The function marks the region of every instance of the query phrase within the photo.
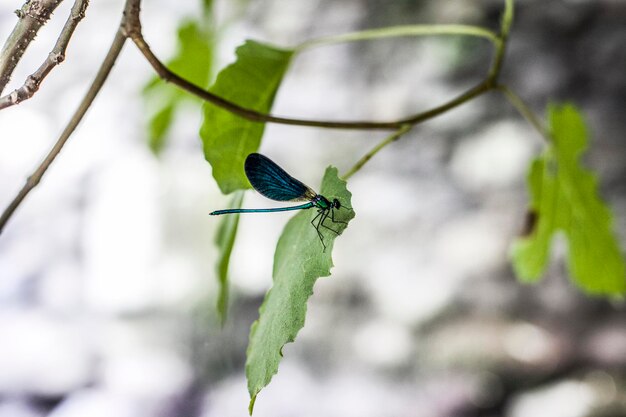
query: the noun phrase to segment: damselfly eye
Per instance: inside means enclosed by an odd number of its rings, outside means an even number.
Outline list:
[[[341,208],[341,205],[338,199],[334,199],[333,202],[333,207],[338,209]]]

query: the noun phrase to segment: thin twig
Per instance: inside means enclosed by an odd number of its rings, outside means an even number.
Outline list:
[[[347,172],[341,178],[346,181],[354,174],[360,170],[367,162],[381,150],[388,145],[398,140],[399,138],[412,129],[413,125],[405,125],[397,131],[387,137],[373,148],[366,154]]]
[[[496,49],[495,55],[488,77],[496,84],[500,75],[508,42],[507,42],[514,17],[514,4],[513,0],[505,0],[505,8],[501,18],[501,23],[499,36],[500,40],[500,44]]]
[[[348,42],[384,39],[382,38],[421,36],[470,36],[484,38],[490,40],[496,47],[500,41],[499,36],[491,30],[476,26],[457,24],[433,24],[431,25],[407,25],[379,28],[323,37],[306,41],[294,48],[299,51],[316,47]]]
[[[36,71],[27,78],[23,85],[12,92],[0,98],[0,110],[19,103],[30,98],[35,94],[44,78],[51,72],[54,67],[64,61],[67,47],[76,27],[85,15],[85,11],[89,4],[89,0],[75,0],[69,16],[58,38],[54,47],[46,59]]]
[[[118,30],[107,54],[95,78],[86,94],[72,117],[55,144],[41,164],[36,170],[27,180],[25,184],[0,217],[0,233],[17,208],[32,189],[36,187],[73,132],[80,122],[88,109],[99,92],[108,76],[126,40],[126,38],[121,29]]]
[[[493,59],[487,75],[484,81],[475,87],[451,102],[446,106],[441,106],[432,110],[436,115],[464,103],[470,99],[492,89],[498,89],[504,93],[520,110],[535,127],[541,126],[537,119],[524,102],[505,86],[498,84],[498,79],[501,73],[504,58],[506,51],[507,42],[514,16],[513,0],[505,0],[505,7],[502,17],[499,35],[493,40],[496,47]],[[346,180],[357,172],[375,155],[386,146],[396,141],[416,124],[431,117],[426,111],[420,119],[411,119],[405,121],[407,123],[377,145],[359,160],[343,177]]]
[[[20,10],[15,10],[19,19],[0,52],[0,95],[3,92],[10,79],[15,68],[21,59],[25,51],[40,29],[47,22],[55,8],[64,0],[30,0],[25,3]]]
[[[331,128],[364,129],[381,129],[385,130],[398,128],[395,123],[391,122],[382,123],[362,121],[348,122],[344,122],[309,120],[295,119],[275,116],[268,114],[261,113],[251,109],[245,108],[212,93],[184,79],[172,72],[154,55],[149,46],[144,39],[141,33],[135,31],[130,34],[131,39],[142,53],[162,80],[169,82],[202,99],[218,106],[249,121],[264,123],[268,122],[291,125]]]
[[[259,112],[251,109],[245,108],[212,93],[184,79],[171,71],[156,57],[143,37],[140,16],[140,0],[128,0],[128,4],[124,29],[127,36],[133,41],[161,79],[171,83],[196,96],[220,107],[249,121],[264,123],[271,123],[324,128],[374,130],[397,130],[408,124],[414,125],[434,117],[471,99],[493,88],[493,79],[491,75],[485,80],[466,92],[443,104],[427,111],[418,113],[399,120],[383,122],[361,121],[335,121],[309,120],[276,116]],[[501,44],[497,43],[497,50],[502,48]]]
[[[541,121],[524,101],[516,94],[505,85],[500,84],[496,87],[518,111],[538,132],[548,143],[550,140],[548,132]]]

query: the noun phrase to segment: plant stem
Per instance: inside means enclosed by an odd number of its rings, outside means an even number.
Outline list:
[[[505,0],[505,9],[502,14],[500,32],[499,37],[500,41],[500,45],[496,48],[495,55],[488,77],[495,83],[496,83],[500,75],[505,56],[508,38],[513,21],[514,15],[514,7],[513,0]]]
[[[188,92],[206,101],[210,102],[247,120],[262,123],[268,122],[281,124],[325,128],[369,130],[394,130],[399,129],[406,124],[416,124],[436,116],[461,104],[487,91],[492,88],[489,78],[466,92],[443,104],[427,111],[418,113],[399,120],[378,122],[372,121],[336,121],[310,120],[282,117],[266,114],[240,106],[208,91],[186,80],[169,70],[154,54],[138,29],[132,27],[127,30],[128,35],[151,65],[159,77],[165,81],[174,84]]]
[[[549,134],[541,121],[524,101],[516,94],[505,85],[500,84],[496,87],[518,111],[538,132],[548,143],[550,140]]]
[[[477,31],[478,27],[459,25],[445,25],[402,27],[390,28],[387,32],[383,29],[371,31],[358,32],[341,36],[320,39],[316,41],[312,41],[312,45],[325,44],[350,40],[357,40],[373,38],[381,32],[386,36],[402,36],[409,33],[411,28],[420,34],[434,34],[435,30],[439,30],[443,34],[454,34],[462,34],[470,36],[483,36],[489,38],[495,44],[495,54],[487,76],[484,81],[460,96],[445,105],[435,108],[429,111],[437,115],[466,102],[494,88],[501,90],[539,131],[547,138],[541,125],[530,109],[514,93],[504,86],[497,84],[506,51],[507,42],[514,15],[514,0],[505,0],[505,8],[502,15],[499,37],[486,29]],[[434,116],[427,111],[421,115],[411,118],[404,119],[402,124],[396,132],[382,141],[356,163],[343,177],[346,180],[360,170],[372,157],[389,144],[396,141],[414,125]],[[431,32],[427,33],[430,28]]]
[[[393,37],[422,36],[444,35],[469,36],[480,37],[488,39],[496,46],[500,43],[500,39],[497,34],[487,29],[481,27],[468,25],[407,25],[405,26],[399,26],[367,30],[343,34],[324,37],[307,41],[297,46],[294,50],[299,51],[316,47],[340,43],[378,39]]]
[[[379,143],[361,158],[349,171],[342,175],[342,179],[346,181],[350,178],[357,172],[374,156],[381,150],[388,145],[396,141],[403,135],[412,129],[413,126],[409,124],[403,126],[398,130],[389,136]]]

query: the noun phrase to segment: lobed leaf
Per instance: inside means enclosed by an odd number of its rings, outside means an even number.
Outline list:
[[[552,239],[555,233],[563,231],[568,243],[568,267],[571,275],[577,285],[586,292],[594,294],[623,294],[626,290],[626,269],[620,249],[612,230],[612,218],[609,208],[598,196],[596,176],[581,165],[580,158],[587,146],[587,130],[581,115],[573,105],[550,106],[548,115],[552,140],[547,150],[532,163],[528,178],[531,200],[530,206],[537,218],[531,233],[515,242],[512,249],[513,265],[519,278],[530,282],[537,281],[545,271]]]
[[[293,342],[298,332],[304,325],[307,301],[312,294],[315,282],[318,278],[328,276],[333,265],[331,254],[336,234],[321,228],[327,248],[324,252],[315,228],[310,223],[316,212],[315,210],[303,210],[292,218],[285,227],[278,242],[274,258],[273,285],[260,308],[258,320],[252,325],[247,352],[246,372],[251,400],[249,408],[251,415],[256,397],[262,388],[266,386],[278,369],[283,347],[286,343]],[[321,194],[329,198],[337,198],[344,205],[351,207],[351,194],[346,188],[346,182],[338,178],[337,169],[329,166],[326,171],[321,188]],[[348,222],[355,216],[354,211],[346,208],[335,209],[336,220]],[[330,219],[326,222],[341,234],[348,225],[340,223],[332,223]]]
[[[292,57],[294,51],[281,49],[249,40],[236,49],[237,60],[218,73],[216,82],[209,90],[215,94],[246,108],[266,113],[270,111],[275,96]],[[265,126],[261,123],[248,121],[206,101],[203,108],[204,118],[200,131],[206,160],[211,164],[214,177],[223,193],[227,194],[237,190],[251,188],[243,172],[245,157],[258,150]]]

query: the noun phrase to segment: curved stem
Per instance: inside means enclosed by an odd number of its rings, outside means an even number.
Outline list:
[[[80,122],[102,87],[123,47],[126,37],[121,30],[118,30],[109,50],[90,87],[74,114],[56,142],[53,147],[37,169],[27,180],[25,184],[14,199],[4,211],[0,217],[0,233],[15,211],[32,189],[36,187],[71,135]]]
[[[186,80],[169,70],[155,55],[143,37],[140,16],[140,0],[127,0],[124,28],[126,35],[133,41],[160,78],[175,85],[196,96],[247,120],[262,123],[273,123],[324,128],[371,130],[398,130],[406,124],[417,124],[434,117],[463,103],[493,88],[500,69],[500,63],[495,61],[486,79],[468,91],[445,103],[432,109],[397,120],[389,121],[343,121],[309,120],[276,116],[259,112],[239,105],[214,94]],[[376,29],[314,40],[307,47],[307,43],[300,45],[299,49],[330,43],[395,36],[428,35],[436,34],[477,36],[489,39],[496,45],[496,60],[501,61],[504,54],[504,43],[501,37],[486,29],[467,25],[414,25],[383,29]],[[508,4],[512,4],[512,0],[506,0]],[[510,9],[508,15],[512,18]],[[507,18],[502,21],[510,22]],[[502,29],[503,33],[509,29]]]
[[[204,100],[210,102],[247,120],[262,123],[268,122],[281,124],[325,128],[370,130],[394,130],[399,129],[406,124],[416,124],[436,116],[461,104],[493,88],[489,78],[457,97],[441,105],[427,111],[418,113],[399,120],[378,122],[372,121],[335,121],[311,120],[283,117],[266,114],[251,109],[245,108],[214,94],[186,80],[169,70],[153,53],[140,32],[136,30],[128,30],[128,35],[151,65],[160,78],[175,85]]]
[[[501,21],[500,34],[499,33],[500,44],[496,49],[493,63],[490,69],[488,77],[495,83],[498,79],[500,74],[506,51],[507,42],[514,17],[514,5],[513,0],[505,0],[505,8],[502,15]]]
[[[489,36],[495,45],[495,54],[487,76],[485,80],[467,92],[443,106],[430,110],[436,115],[455,107],[491,89],[497,89],[501,91],[539,132],[548,140],[550,140],[544,128],[531,110],[521,99],[505,86],[496,84],[501,72],[509,34],[514,19],[514,0],[505,0],[505,8],[503,12],[501,21],[500,34],[493,39]],[[408,118],[404,120],[405,124],[395,133],[386,138],[360,159],[343,177],[346,180],[361,169],[373,156],[389,144],[396,141],[414,125],[428,118],[428,111],[422,117]],[[358,38],[358,33],[345,35],[352,40]],[[460,26],[465,29],[468,27]],[[367,36],[369,31],[366,31]]]
[[[387,137],[373,148],[360,159],[349,171],[344,174],[341,178],[346,181],[362,168],[367,162],[381,150],[388,145],[396,141],[403,135],[412,129],[412,125],[407,124],[402,127],[391,135]]]
[[[295,48],[296,52],[316,47],[340,43],[369,40],[396,37],[419,36],[448,35],[481,37],[490,40],[497,47],[501,41],[497,34],[487,29],[481,27],[468,25],[451,25],[409,25],[367,30],[331,36],[323,37],[304,42]]]
[[[466,102],[485,93],[494,88],[490,79],[486,79],[455,98],[441,105],[424,112],[402,119],[394,123],[394,127],[399,129],[408,124],[413,125],[421,123],[429,119],[433,118]]]
[[[330,121],[310,120],[282,117],[263,113],[243,107],[214,94],[209,91],[186,80],[169,70],[153,53],[140,32],[132,31],[129,36],[162,80],[169,82],[194,95],[202,99],[218,106],[249,121],[264,123],[268,122],[281,124],[327,128],[352,129],[375,130],[390,130],[398,127],[398,122],[388,122],[352,121],[347,122],[339,121]]]

